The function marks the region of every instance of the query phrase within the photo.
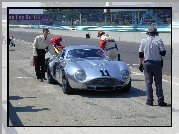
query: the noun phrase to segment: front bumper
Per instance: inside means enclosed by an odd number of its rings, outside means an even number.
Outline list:
[[[75,89],[84,90],[119,90],[125,87],[129,84],[129,81],[127,82],[126,83],[119,80],[115,81],[114,79],[113,82],[110,78],[110,80],[106,79],[106,81],[99,81],[99,79],[97,80],[93,80],[83,83],[77,83],[74,81],[70,79],[68,79],[68,81],[71,87]],[[107,82],[108,80],[108,84]]]

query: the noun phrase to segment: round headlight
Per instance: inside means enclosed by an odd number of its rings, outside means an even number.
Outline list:
[[[79,81],[83,81],[86,77],[86,75],[84,71],[82,70],[77,70],[79,71],[75,72],[75,78]]]
[[[122,79],[126,81],[127,80],[129,79],[129,72],[126,70],[122,70],[121,73]]]

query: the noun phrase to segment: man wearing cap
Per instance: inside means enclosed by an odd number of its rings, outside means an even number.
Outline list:
[[[98,33],[97,37],[100,37],[100,48],[101,48],[105,51],[106,51],[107,54],[111,59],[116,61],[119,60],[118,57],[119,56],[118,52],[118,48],[114,39],[110,36],[101,30],[99,30]]]
[[[153,76],[154,78],[156,90],[156,94],[158,98],[158,105],[161,106],[167,106],[167,103],[164,102],[164,98],[162,86],[162,69],[161,60],[161,56],[165,56],[166,52],[164,45],[162,40],[156,37],[158,34],[157,29],[154,27],[150,27],[148,30],[147,34],[150,36],[142,40],[139,49],[139,69],[142,73],[144,69],[144,72],[146,88],[147,100],[146,105],[153,106],[153,100],[154,102],[153,95],[153,88],[152,90]]]
[[[41,82],[44,80],[48,80],[45,77],[45,49],[48,48],[48,49],[50,53],[50,54],[55,55],[54,49],[50,42],[50,41],[47,37],[47,36],[50,32],[49,33],[49,29],[43,29],[43,34],[39,36],[36,37],[33,44],[32,43],[33,47],[33,54],[35,66],[36,75],[38,80]]]

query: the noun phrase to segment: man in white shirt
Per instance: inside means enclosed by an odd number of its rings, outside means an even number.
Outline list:
[[[33,47],[33,54],[35,66],[36,75],[38,80],[41,82],[44,80],[48,80],[45,77],[45,52],[46,52],[45,50],[47,47],[51,55],[55,55],[54,49],[52,43],[51,45],[49,38],[48,40],[47,36],[50,32],[49,33],[49,29],[43,29],[43,34],[39,36],[36,37],[33,44],[32,43]]]
[[[156,94],[158,98],[158,105],[161,106],[167,106],[167,103],[164,102],[164,98],[162,86],[162,69],[161,60],[161,56],[165,56],[166,53],[164,45],[162,40],[156,37],[158,34],[157,30],[155,27],[151,27],[150,29],[149,27],[147,34],[150,36],[145,39],[142,40],[139,50],[139,69],[142,73],[144,69],[144,73],[146,86],[147,100],[146,105],[153,106],[153,100],[154,102],[153,95],[153,88],[152,90],[153,78],[154,78],[156,90]],[[143,61],[144,59],[144,63]]]

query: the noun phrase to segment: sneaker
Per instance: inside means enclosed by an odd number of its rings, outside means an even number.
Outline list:
[[[158,105],[161,106],[167,106],[167,103],[163,102],[159,102]]]
[[[47,78],[43,78],[43,80],[47,80]]]
[[[153,102],[148,102],[147,100],[146,105],[151,106],[153,106]]]

